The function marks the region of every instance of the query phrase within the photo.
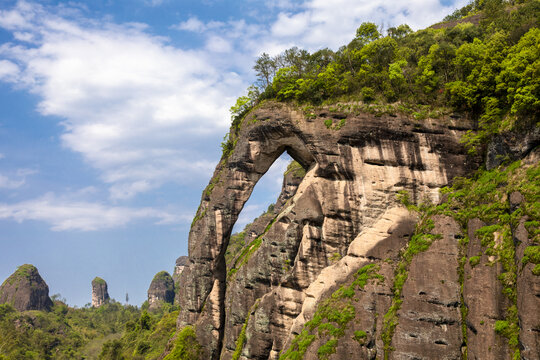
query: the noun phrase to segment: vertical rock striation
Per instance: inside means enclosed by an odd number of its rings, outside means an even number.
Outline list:
[[[473,125],[467,120],[454,117],[440,120],[415,121],[403,116],[375,116],[352,111],[339,113],[323,110],[306,117],[300,112],[281,104],[269,102],[251,112],[242,122],[234,150],[218,164],[213,177],[204,193],[190,232],[189,243],[189,265],[180,276],[184,287],[179,299],[181,310],[178,326],[194,325],[206,359],[256,358],[261,359],[276,359],[315,312],[316,306],[341,284],[352,278],[357,270],[367,263],[395,258],[417,219],[399,205],[396,196],[399,191],[407,190],[416,202],[425,198],[437,203],[440,189],[456,176],[464,175],[478,166],[478,159],[469,159],[458,138]],[[228,264],[225,259],[232,228],[255,185],[277,158],[285,151],[299,163],[305,174],[299,182],[288,185],[287,176],[275,210],[247,240],[244,247]],[[376,289],[380,295],[365,294],[374,307],[368,313],[381,315],[390,304],[390,282],[383,285],[366,284],[367,288]],[[455,288],[433,300],[444,305],[433,304],[417,293],[415,302],[430,304],[426,315],[450,304],[448,318],[455,318]],[[439,253],[454,257],[455,251],[447,242],[441,242]],[[442,283],[420,284],[434,294]],[[381,329],[380,318],[374,317],[366,327]],[[390,274],[395,270],[392,265],[381,264],[380,271]],[[412,270],[421,272],[421,265],[412,264]],[[364,350],[365,354],[374,354],[373,346]],[[460,342],[459,336],[442,341]],[[418,319],[411,317],[411,330]],[[403,289],[414,293],[414,287]]]
[[[107,284],[106,281],[99,277],[95,277],[92,281],[92,307],[99,307],[109,302],[110,297],[109,297]]]

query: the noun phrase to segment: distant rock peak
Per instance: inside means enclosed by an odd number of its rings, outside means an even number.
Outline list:
[[[8,277],[0,287],[0,303],[8,303],[14,306],[14,308],[20,311],[33,310],[42,310],[49,311],[53,304],[49,296],[49,290],[48,286],[40,275],[36,267],[30,264],[25,264],[20,266],[10,277]]]
[[[148,297],[149,309],[155,309],[160,307],[162,303],[167,303],[171,304],[174,302],[175,294],[175,287],[173,279],[169,273],[165,271],[159,271],[154,277],[152,281],[148,290]]]
[[[99,277],[95,277],[92,281],[92,307],[99,307],[109,302],[110,298],[108,292],[108,288],[107,284],[105,280]]]

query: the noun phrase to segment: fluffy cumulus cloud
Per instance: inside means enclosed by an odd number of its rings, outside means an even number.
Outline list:
[[[19,2],[14,9],[0,11],[0,26],[14,33],[19,42],[3,44],[0,48],[0,80],[15,82],[41,98],[38,109],[41,114],[61,117],[64,130],[61,137],[64,146],[81,154],[87,162],[100,171],[103,181],[109,184],[112,198],[128,198],[171,181],[182,182],[194,178],[205,178],[210,172],[214,162],[198,156],[201,160],[193,161],[200,149],[198,140],[225,133],[228,125],[228,107],[246,85],[236,73],[217,67],[211,61],[210,55],[204,50],[185,50],[168,45],[167,39],[149,35],[142,24],[116,24],[106,21],[87,20],[76,13],[67,18],[33,3]],[[208,46],[218,52],[229,51],[226,42],[216,39]]]
[[[445,5],[440,0],[398,0],[390,2],[386,1],[360,0],[337,0],[333,1],[319,0],[308,0],[301,2],[284,1],[265,1],[266,8],[274,14],[274,18],[265,25],[253,25],[251,32],[245,34],[237,43],[236,49],[246,51],[250,48],[253,56],[264,52],[275,54],[289,47],[296,46],[307,49],[312,51],[327,47],[334,49],[349,42],[354,37],[355,31],[362,22],[368,21],[373,22],[383,28],[406,23],[414,29],[424,28],[439,21],[454,9],[466,5],[469,0],[457,0]],[[179,30],[192,31],[206,34],[210,38],[214,33],[227,34],[234,33],[233,22],[220,23],[219,31],[211,22],[205,23],[193,17],[173,27]],[[263,17],[268,16],[261,11],[256,16]]]
[[[39,100],[38,110],[41,114],[61,119],[62,130],[60,136],[64,147],[81,155],[85,162],[95,169],[108,190],[108,203],[116,204],[156,189],[167,183],[185,184],[191,181],[206,182],[216,161],[206,156],[209,141],[214,142],[227,131],[229,120],[228,108],[253,80],[252,64],[261,52],[276,54],[294,45],[312,51],[326,47],[335,49],[351,40],[360,22],[371,21],[384,27],[407,23],[417,30],[441,19],[454,8],[464,5],[468,0],[457,0],[449,7],[436,0],[398,0],[390,2],[367,0],[315,0],[297,1],[281,0],[262,2],[258,11],[244,18],[204,20],[191,16],[169,28],[193,34],[203,39],[199,47],[183,48],[175,46],[166,38],[153,35],[147,25],[138,23],[113,23],[110,18],[88,19],[85,10],[71,3],[54,8],[33,2],[19,1],[13,8],[0,10],[0,27],[12,34],[14,40],[0,45],[0,80],[35,94]],[[73,202],[50,195],[40,198],[0,207],[0,218],[41,220],[51,223],[55,230],[77,229],[88,230],[125,224],[136,219],[146,218],[169,219],[164,213],[152,208],[138,209],[85,201]],[[24,185],[24,176],[0,175],[0,188],[16,188]],[[274,180],[273,191],[279,190],[283,168]],[[252,204],[249,209],[261,212],[267,205]],[[163,0],[147,0],[146,4],[159,5]]]
[[[86,231],[103,230],[125,225],[136,220],[147,219],[155,219],[158,224],[176,223],[187,220],[187,216],[174,215],[168,212],[151,208],[136,208],[113,206],[92,202],[69,199],[62,197],[58,197],[53,194],[47,194],[39,198],[12,204],[0,204],[0,219],[10,219],[20,222],[29,220],[46,222],[51,225],[51,230],[56,231],[74,230],[79,231]]]

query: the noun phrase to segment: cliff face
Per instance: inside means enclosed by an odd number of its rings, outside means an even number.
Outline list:
[[[183,288],[180,298],[181,312],[178,325],[195,324],[198,338],[205,350],[205,358],[231,358],[237,349],[246,358],[276,358],[315,311],[315,307],[335,286],[344,282],[366,263],[396,257],[414,229],[415,217],[397,203],[397,191],[407,190],[416,201],[427,197],[436,203],[439,199],[439,188],[447,184],[453,177],[467,174],[479,164],[467,158],[458,138],[473,125],[465,119],[448,117],[442,120],[417,122],[401,116],[375,116],[356,112],[350,108],[337,112],[321,111],[304,114],[277,103],[269,103],[251,112],[243,121],[236,145],[232,154],[218,165],[209,186],[205,191],[190,233],[189,244],[189,263],[182,275]],[[251,240],[234,260],[232,265],[226,266],[225,256],[232,227],[257,182],[279,156],[286,151],[307,171],[300,184],[283,190],[295,193],[268,221],[262,233]],[[390,299],[381,289],[379,307],[371,312],[383,315]],[[381,270],[391,274],[392,266],[383,265]],[[444,271],[437,266],[433,271]]]
[[[49,289],[47,285],[40,275],[37,269],[32,265],[26,264],[21,266],[9,277],[8,277],[0,287],[0,304],[6,303],[10,304],[19,311],[34,310],[43,310],[48,311],[53,304],[49,296]]]
[[[108,287],[106,281],[99,277],[95,277],[92,282],[92,307],[99,307],[108,302],[110,298],[108,292]]]

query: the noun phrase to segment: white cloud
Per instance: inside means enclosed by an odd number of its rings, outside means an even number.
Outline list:
[[[97,203],[59,198],[53,194],[47,194],[39,198],[14,204],[0,204],[0,219],[11,219],[20,223],[29,220],[46,222],[51,225],[51,231],[91,231],[109,229],[123,226],[133,221],[145,219],[154,219],[157,224],[170,224],[190,221],[191,216],[183,215],[178,216],[167,212],[148,207],[144,208],[113,207]]]
[[[208,44],[219,45],[217,38],[224,40],[224,51],[232,47],[230,54],[236,53],[235,60],[242,61],[238,55],[242,54],[244,59],[249,59],[243,66],[251,68],[254,58],[263,52],[274,55],[294,45],[312,51],[327,47],[336,49],[352,40],[359,25],[363,22],[370,21],[384,28],[406,23],[414,29],[421,29],[439,21],[454,9],[465,5],[468,0],[456,0],[453,5],[444,6],[437,0],[398,0],[390,2],[367,0],[308,0],[300,2],[283,1],[265,1],[266,9],[272,11],[277,10],[273,19],[267,23],[248,23],[244,20],[230,20],[226,23],[213,21],[205,22],[194,16],[171,28],[181,30],[195,32],[206,37],[208,51],[216,51],[217,46],[208,46]]]
[[[204,139],[214,139],[225,133],[229,124],[228,109],[247,84],[236,74],[213,62],[209,53],[201,50],[184,50],[170,46],[165,38],[150,35],[145,32],[146,25],[136,24],[117,25],[106,21],[97,22],[85,19],[69,20],[54,14],[39,5],[20,2],[12,11],[0,11],[0,25],[9,31],[25,32],[24,39],[33,39],[34,44],[5,44],[0,47],[0,80],[16,81],[41,98],[38,109],[44,115],[52,115],[65,119],[62,123],[64,130],[61,136],[63,146],[81,154],[87,162],[101,172],[103,180],[110,185],[111,196],[116,199],[128,198],[171,181],[192,181],[193,176],[208,177],[213,166],[200,152]],[[207,45],[212,51],[228,52],[231,48],[227,40],[216,38]]]
[[[33,169],[26,169],[16,169],[15,174],[16,179],[10,176],[10,177],[0,174],[0,189],[10,189],[10,190],[19,188],[23,186],[26,182],[26,177],[37,173],[37,170]],[[0,154],[0,159],[3,158],[3,154]]]
[[[12,180],[5,176],[0,174],[0,189],[15,189],[20,187],[25,184],[25,180],[24,179]]]
[[[206,45],[206,49],[207,49],[212,52],[221,53],[228,53],[232,51],[232,47],[228,40],[227,40],[222,37],[213,35],[208,38]]]
[[[0,154],[0,159],[6,158],[5,157],[5,155],[1,153]]]
[[[373,22],[385,28],[405,23],[409,24],[414,29],[421,29],[439,21],[456,7],[461,7],[469,2],[465,0],[459,0],[450,6],[443,6],[439,0],[399,0],[388,2],[368,0],[337,0],[333,1],[321,0],[308,0],[301,5],[302,10],[295,13],[281,12],[272,26],[272,34],[267,39],[270,44],[279,39],[283,42],[292,40],[296,45],[312,50],[327,47],[336,49],[352,40],[356,29],[362,22]],[[266,42],[261,45],[266,47]]]
[[[325,47],[337,48],[351,40],[357,27],[364,21],[372,21],[385,27],[406,23],[415,28],[422,28],[441,19],[454,8],[465,4],[467,0],[458,0],[452,7],[444,6],[437,0],[398,0],[391,2],[359,0],[309,0],[301,2],[281,0],[266,3],[274,17],[270,22],[249,22],[244,19],[204,22],[194,16],[170,28],[198,33],[204,38],[199,48],[189,50],[173,47],[166,38],[149,35],[147,24],[116,24],[106,19],[94,20],[83,17],[84,9],[66,5],[56,9],[21,1],[11,10],[0,10],[0,27],[12,32],[18,42],[0,45],[0,80],[25,87],[40,97],[39,112],[63,118],[61,139],[65,147],[82,155],[86,162],[98,170],[113,200],[127,199],[156,188],[167,182],[205,181],[214,166],[214,160],[205,158],[206,141],[226,132],[229,121],[228,109],[247,86],[253,76],[251,69],[256,56],[263,52],[274,54],[295,45],[312,51]]]
[[[298,36],[304,34],[310,24],[310,12],[301,12],[303,13],[293,14],[280,13],[277,20],[272,27],[272,34],[277,37],[292,36]]]
[[[206,30],[207,29],[207,25],[205,24],[200,20],[196,17],[190,17],[189,19],[185,21],[171,27],[171,28],[175,29],[180,30],[195,32],[202,32]]]
[[[0,60],[0,80],[8,82],[15,82],[19,76],[19,68],[17,65],[10,61],[6,60]]]

